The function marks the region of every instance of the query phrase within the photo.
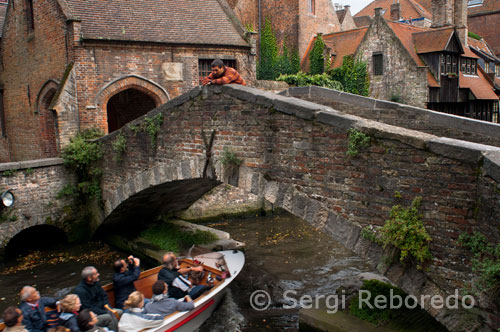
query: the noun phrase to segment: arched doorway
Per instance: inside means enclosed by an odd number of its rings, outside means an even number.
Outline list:
[[[58,136],[58,129],[57,114],[55,110],[49,109],[57,89],[58,85],[54,81],[50,81],[45,84],[40,93],[38,102],[40,119],[40,128],[42,157],[47,158],[52,157],[56,157],[58,153],[58,146],[57,142]]]
[[[127,123],[145,114],[157,106],[155,100],[149,95],[143,92],[133,88],[129,88],[116,94],[110,98],[107,104],[108,134],[119,129]]]

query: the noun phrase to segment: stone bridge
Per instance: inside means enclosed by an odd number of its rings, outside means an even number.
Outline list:
[[[92,229],[100,227],[140,226],[144,220],[185,208],[215,185],[238,172],[238,186],[267,200],[329,233],[333,238],[377,266],[382,273],[408,293],[416,295],[453,294],[455,289],[462,289],[467,281],[471,280],[470,255],[457,244],[458,237],[462,232],[481,231],[492,243],[498,243],[500,220],[500,148],[456,139],[454,130],[444,130],[439,135],[398,127],[349,114],[346,110],[356,108],[344,105],[342,112],[320,104],[240,86],[229,85],[197,88],[161,106],[116,132],[101,138],[105,153],[101,166],[104,172],[102,183],[104,207],[93,220]],[[382,227],[393,205],[407,205],[418,196],[422,197],[421,211],[425,226],[432,239],[431,248],[433,258],[424,271],[396,264],[386,266],[382,247],[361,236],[363,227]],[[500,325],[499,308],[484,306],[468,310],[433,309],[426,297],[426,309],[452,331],[491,331]],[[370,136],[372,142],[356,156],[348,156],[348,131],[352,127]],[[413,111],[402,105],[363,98],[357,104],[376,112]],[[226,167],[222,162],[227,148],[243,161],[240,167]],[[325,95],[325,91],[294,90],[302,98],[313,100]],[[213,131],[215,136],[206,173],[207,156],[203,135],[208,139]],[[21,221],[11,221],[12,234],[3,234],[3,244],[22,228]],[[467,121],[448,115],[442,115],[442,125]],[[123,153],[112,144],[123,137],[126,141],[126,149]],[[354,97],[337,92],[336,98],[343,101]],[[163,124],[155,129],[153,119],[161,119]],[[457,130],[467,131],[467,125],[457,125]]]

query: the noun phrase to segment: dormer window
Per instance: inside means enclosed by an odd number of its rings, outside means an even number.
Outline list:
[[[462,60],[462,71],[464,74],[471,75],[477,75],[477,70],[476,65],[477,67],[477,61],[476,59],[464,58]]]
[[[495,64],[495,75],[496,77],[500,77],[500,66],[499,64]]]
[[[485,64],[484,69],[486,73],[489,73],[490,69],[490,65],[489,62],[485,61]]]

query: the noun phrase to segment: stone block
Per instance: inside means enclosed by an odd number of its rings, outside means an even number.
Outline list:
[[[316,119],[318,122],[333,126],[338,128],[347,129],[351,128],[360,118],[351,115],[343,114],[337,111],[331,110],[322,110],[317,113]]]
[[[433,139],[428,142],[428,146],[429,150],[437,154],[443,155],[450,158],[464,161],[473,163],[477,163],[482,156],[482,152],[493,151],[500,151],[500,148],[453,139],[441,137]]]
[[[492,178],[499,183],[500,183],[500,152],[496,151],[489,151],[491,152],[487,152],[483,153],[484,157],[483,169],[486,175]]]
[[[278,111],[288,114],[296,116],[303,119],[312,120],[315,116],[315,112],[325,109],[325,106],[295,98],[279,96],[277,96],[273,104],[274,108]]]
[[[285,91],[289,92],[285,95],[288,96],[292,97],[301,96],[307,96],[309,95],[312,88],[311,86],[306,86],[302,87],[291,87]]]
[[[341,91],[315,86],[310,86],[309,96],[313,101],[315,97],[318,97],[325,100],[337,100],[338,98],[342,93]]]
[[[370,109],[374,109],[375,107],[376,99],[371,98],[344,92],[343,92],[336,96],[335,100],[355,105],[359,107],[364,107]]]

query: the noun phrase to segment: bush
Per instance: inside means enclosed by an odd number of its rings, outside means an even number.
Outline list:
[[[292,75],[280,75],[277,79],[277,81],[283,81],[291,85],[298,86],[310,86],[312,85],[325,87],[341,91],[343,90],[342,84],[339,82],[331,79],[326,73],[315,75],[308,75],[302,72]]]
[[[309,56],[310,62],[310,74],[313,75],[320,74],[324,73],[325,61],[324,54],[325,44],[322,38],[322,34],[318,34],[312,50]]]
[[[405,208],[399,205],[393,206],[390,213],[390,219],[386,221],[381,230],[381,239],[385,247],[391,245],[398,249],[400,261],[404,263],[411,256],[415,258],[417,262],[417,269],[421,269],[424,262],[432,258],[429,247],[431,240],[424,226],[418,211],[421,204],[421,197],[418,197],[413,200],[411,207]]]
[[[273,80],[277,77],[277,73],[276,66],[278,55],[278,48],[275,35],[273,33],[270,20],[267,18],[261,33],[260,48],[260,56],[259,61],[257,65],[257,79],[262,80]]]
[[[362,132],[353,128],[351,128],[348,132],[348,147],[347,154],[350,156],[355,156],[363,149],[369,146],[370,144],[370,137]]]
[[[361,61],[354,61],[353,55],[344,56],[342,66],[338,68],[328,71],[332,79],[340,82],[344,86],[344,91],[355,94],[365,96],[369,96],[369,77],[366,63]]]

